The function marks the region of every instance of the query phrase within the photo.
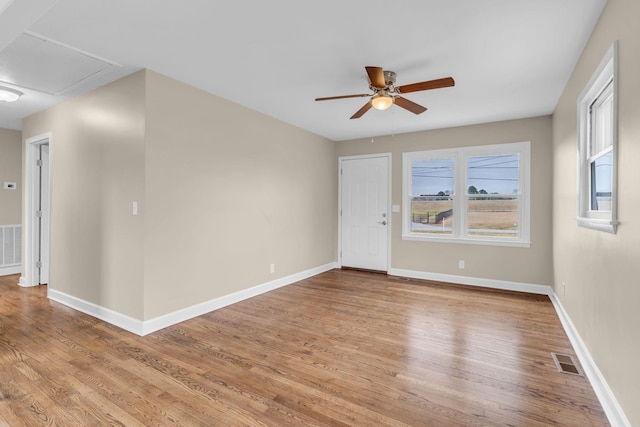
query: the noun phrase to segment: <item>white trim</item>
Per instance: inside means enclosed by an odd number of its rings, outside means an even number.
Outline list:
[[[599,370],[566,311],[550,286],[436,273],[390,268],[389,275],[505,290],[548,295],[586,375],[598,398],[612,427],[632,427],[602,374]],[[97,305],[49,288],[48,293],[49,298],[69,307],[97,318],[140,336],[143,336],[201,315],[322,273],[338,267],[337,262],[328,264],[278,279],[164,315],[144,322]]]
[[[618,222],[606,219],[601,219],[585,217],[577,217],[576,219],[578,226],[582,227],[614,234],[616,233]]]
[[[8,275],[17,274],[21,273],[21,265],[14,265],[16,266],[12,266],[0,267],[0,276],[4,276]]]
[[[73,309],[84,313],[138,335],[142,335],[142,321],[125,315],[115,311],[95,304],[53,289],[49,287],[47,295],[49,299],[53,300]]]
[[[132,333],[142,336],[224,307],[302,280],[336,268],[338,263],[334,262],[278,279],[192,306],[145,321],[135,319],[117,312],[49,288],[48,297],[53,300],[79,311],[119,327]]]
[[[368,159],[377,158],[386,158],[388,163],[387,174],[388,189],[387,206],[387,258],[386,269],[387,273],[391,265],[391,240],[392,236],[391,232],[392,228],[392,158],[392,152],[362,155],[345,156],[339,157],[338,174],[339,183],[338,188],[338,256],[337,267],[342,268],[342,259],[341,255],[342,249],[342,218],[341,214],[342,206],[342,169],[343,161],[348,160]]]
[[[23,267],[23,274],[20,279],[19,284],[24,287],[38,286],[37,274],[34,252],[38,246],[37,235],[34,233],[36,218],[34,214],[37,201],[36,196],[38,189],[38,182],[34,178],[35,174],[36,148],[43,144],[49,144],[50,149],[49,162],[49,173],[51,173],[52,155],[51,149],[52,137],[51,131],[25,140],[25,161],[24,165],[25,175],[24,193],[23,228],[23,248],[24,252]],[[50,208],[45,211],[50,215]]]
[[[499,246],[522,247],[526,248],[531,247],[531,241],[520,241],[496,240],[464,238],[449,237],[423,236],[416,236],[412,234],[407,236],[403,235],[401,240],[414,241],[430,241],[440,243],[447,243],[466,244],[490,246]]]
[[[617,232],[617,155],[618,110],[617,106],[618,102],[618,42],[614,41],[605,54],[598,67],[595,71],[578,98],[577,103],[577,209],[576,221],[578,226],[614,234]],[[590,210],[591,194],[589,153],[590,133],[589,124],[590,106],[610,80],[614,86],[612,90],[613,102],[612,148],[611,207],[611,212],[595,212]]]
[[[547,295],[553,290],[550,286],[500,280],[470,277],[428,272],[391,268],[388,274],[395,276],[434,281],[459,284],[505,290]]]
[[[337,268],[337,264],[334,262],[318,267],[278,279],[230,294],[161,316],[143,322],[141,335],[145,335],[190,319],[230,305],[291,284],[322,273]]]
[[[594,390],[612,427],[631,427],[631,424],[624,413],[614,394],[589,352],[581,337],[557,296],[552,290],[549,296],[559,317],[565,331],[582,366],[584,371]]]
[[[506,143],[478,146],[468,146],[446,149],[416,151],[403,153],[403,161],[402,204],[403,208],[402,223],[402,240],[460,243],[468,244],[525,247],[530,247],[530,227],[531,219],[530,215],[531,161],[531,142],[526,140],[521,142]],[[468,158],[478,156],[507,154],[508,153],[519,154],[519,201],[518,224],[520,231],[518,238],[505,238],[485,236],[472,236],[467,234],[467,213],[469,196],[467,192],[467,182]],[[454,202],[453,208],[454,226],[450,235],[443,235],[413,232],[411,223],[412,219],[411,198],[412,192],[412,162],[422,160],[441,159],[450,158],[454,159],[454,185],[452,197]]]
[[[630,423],[606,380],[594,361],[581,337],[551,286],[470,277],[391,268],[388,274],[396,276],[475,286],[547,295],[550,299],[574,350],[591,385],[612,427],[632,427]]]

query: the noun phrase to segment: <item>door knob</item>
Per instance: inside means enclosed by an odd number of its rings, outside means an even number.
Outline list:
[[[377,223],[384,225],[388,224],[387,223],[386,220],[384,220],[380,222]]]

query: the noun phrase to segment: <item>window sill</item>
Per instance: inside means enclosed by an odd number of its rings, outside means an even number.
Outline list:
[[[497,246],[520,247],[528,248],[532,246],[530,241],[514,241],[489,239],[473,238],[440,237],[415,235],[415,234],[402,234],[402,240],[413,241],[420,241],[440,243],[470,244],[474,245]]]
[[[616,234],[618,222],[613,220],[605,219],[599,219],[584,217],[577,217],[577,222],[578,226],[605,232],[613,234]]]

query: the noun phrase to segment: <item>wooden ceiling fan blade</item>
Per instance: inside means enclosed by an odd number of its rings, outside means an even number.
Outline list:
[[[365,68],[367,72],[370,81],[373,86],[380,89],[384,89],[386,86],[383,69],[381,67],[367,66]]]
[[[351,115],[350,119],[355,119],[359,118],[363,115],[370,109],[372,108],[372,104],[370,100],[368,103],[367,103],[352,116]]]
[[[354,94],[354,95],[334,96],[330,97],[326,97],[316,98],[315,101],[335,100],[336,99],[354,98],[359,97],[368,97],[372,95],[370,94]]]
[[[450,87],[455,85],[455,80],[451,77],[444,78],[427,81],[410,84],[396,87],[396,91],[399,93],[407,93],[419,91]]]
[[[399,106],[415,114],[419,114],[427,110],[427,108],[413,102],[405,98],[398,96],[394,97],[394,103]]]

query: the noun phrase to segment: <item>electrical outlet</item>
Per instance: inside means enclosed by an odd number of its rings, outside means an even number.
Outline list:
[[[566,294],[566,284],[563,280],[562,284],[562,288],[563,296],[567,295]]]
[[[464,269],[465,267],[465,261],[463,260],[459,260],[458,264],[458,268],[460,269]]]
[[[270,273],[275,273],[275,264],[271,263],[273,264],[270,264]]]

